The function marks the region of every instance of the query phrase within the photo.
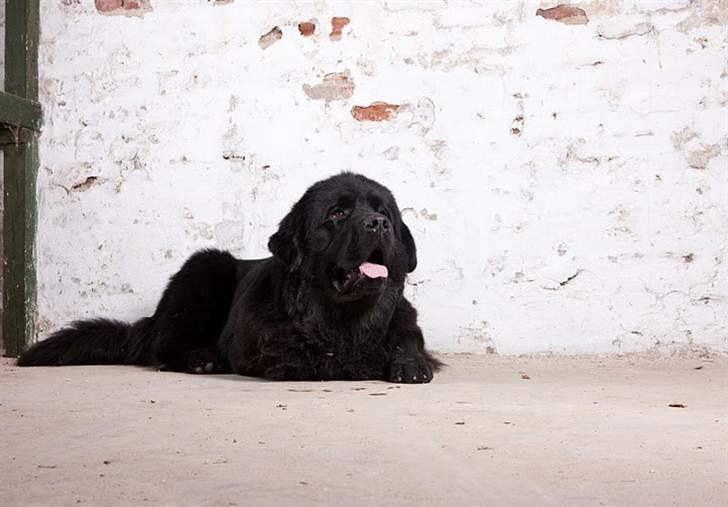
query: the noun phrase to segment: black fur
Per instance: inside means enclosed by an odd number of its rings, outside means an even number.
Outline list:
[[[411,383],[429,382],[441,363],[427,353],[415,310],[402,294],[406,274],[417,266],[416,246],[410,231],[402,221],[395,199],[385,187],[360,175],[344,173],[313,184],[292,208],[268,243],[274,257],[258,260],[238,260],[228,253],[216,250],[205,250],[195,253],[170,280],[153,316],[130,324],[102,319],[75,322],[33,346],[18,359],[19,366],[87,364],[120,364],[161,365],[163,369],[195,373],[229,372],[282,380],[376,379]],[[369,278],[360,274],[359,267],[366,260],[388,267],[387,278]]]

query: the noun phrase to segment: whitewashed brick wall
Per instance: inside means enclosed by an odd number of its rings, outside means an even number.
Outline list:
[[[393,189],[419,245],[420,265],[407,285],[432,348],[442,351],[516,353],[587,353],[701,350],[728,351],[728,1],[590,1],[559,7],[546,1],[312,2],[41,0],[40,91],[46,119],[40,147],[38,253],[40,335],[74,318],[104,315],[131,319],[150,314],[169,275],[197,248],[218,246],[245,257],[266,256],[266,242],[279,220],[309,183],[342,170],[361,171]]]

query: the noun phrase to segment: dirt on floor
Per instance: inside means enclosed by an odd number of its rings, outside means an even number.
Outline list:
[[[19,368],[6,359],[0,365],[0,505],[188,505],[192,506],[379,505],[687,505],[728,505],[728,358],[562,357],[514,358],[456,355],[444,357],[450,366],[427,385],[398,385],[379,382],[271,382],[236,376],[189,375],[118,366]]]

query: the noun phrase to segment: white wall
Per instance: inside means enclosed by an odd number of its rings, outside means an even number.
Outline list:
[[[725,1],[594,1],[577,4],[584,10],[559,21],[535,15],[547,2],[263,2],[151,1],[151,9],[98,13],[92,0],[42,1],[40,85],[46,120],[40,146],[38,259],[40,335],[73,318],[104,315],[130,319],[150,314],[167,279],[193,250],[208,246],[227,248],[242,257],[266,256],[266,242],[281,217],[309,183],[342,170],[358,171],[386,183],[395,193],[418,243],[420,264],[408,287],[431,347],[439,351],[591,353],[699,348],[728,351],[728,65],[726,61],[728,8]],[[376,122],[355,120],[351,109],[377,101],[403,106],[392,119]],[[351,18],[338,41],[329,37],[333,15]],[[318,24],[313,37],[301,37],[296,24],[314,18]],[[315,88],[331,73],[328,89]]]

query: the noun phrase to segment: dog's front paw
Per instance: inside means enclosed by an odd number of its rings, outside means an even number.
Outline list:
[[[433,370],[426,358],[421,354],[417,352],[406,352],[398,347],[394,352],[391,359],[390,366],[389,381],[397,383],[429,383],[433,377]]]
[[[219,373],[224,373],[229,371],[229,367],[226,360],[220,354],[214,346],[206,348],[193,350],[188,353],[184,371],[188,373],[202,374]]]

